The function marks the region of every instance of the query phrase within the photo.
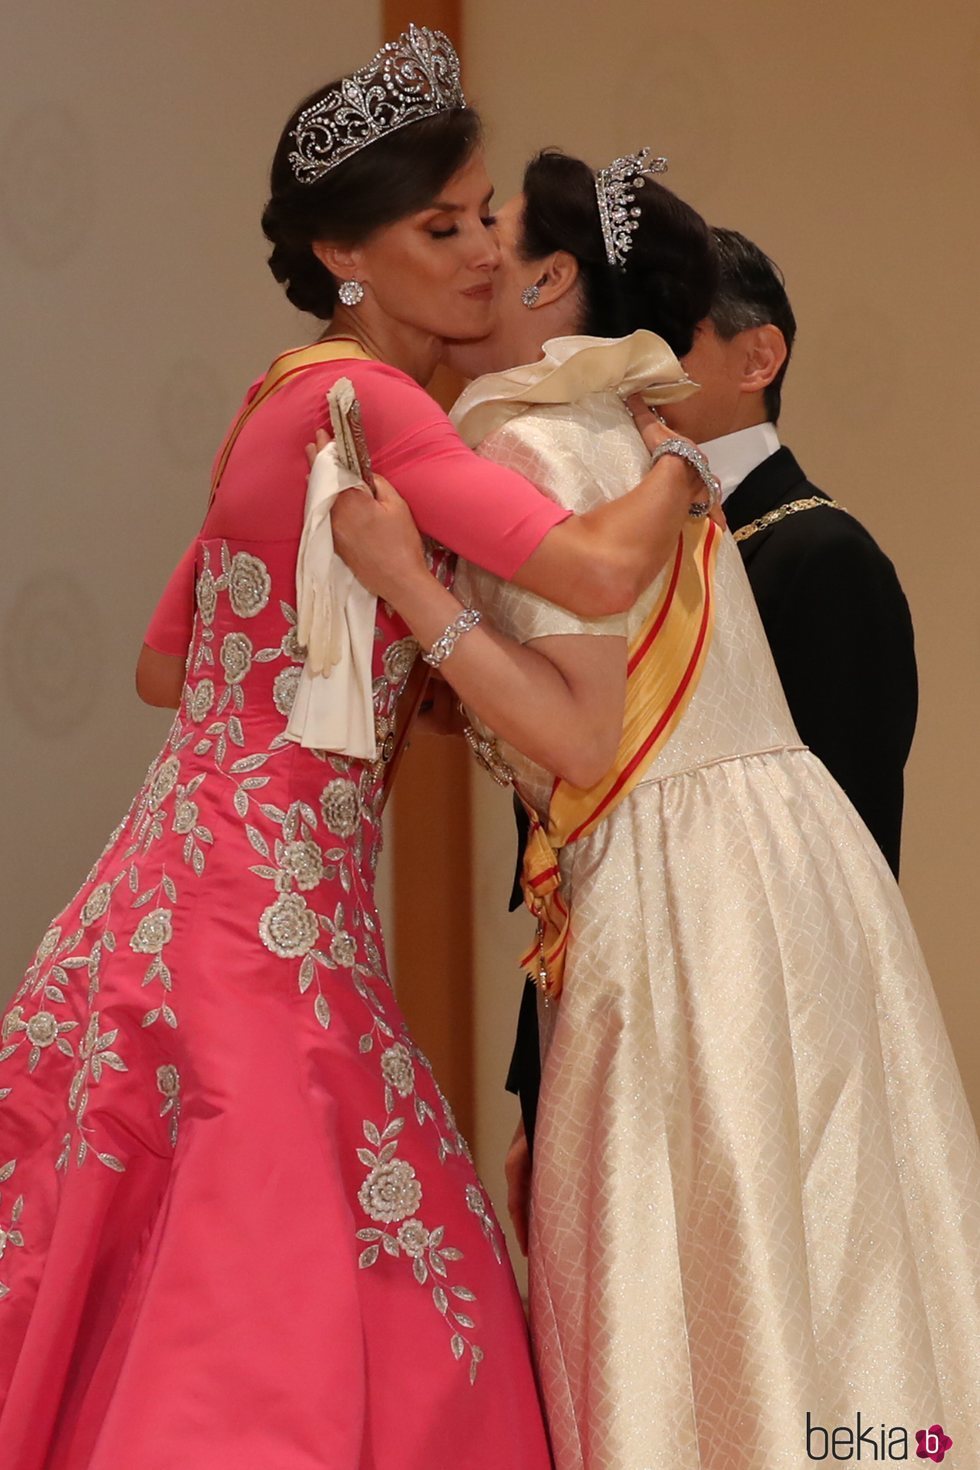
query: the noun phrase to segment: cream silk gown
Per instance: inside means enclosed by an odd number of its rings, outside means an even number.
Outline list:
[[[592,835],[561,851],[563,890],[571,905],[571,939],[561,1000],[542,1009],[544,1063],[534,1167],[531,1236],[532,1321],[557,1470],[796,1470],[816,1459],[916,1460],[917,1432],[940,1425],[953,1442],[950,1465],[980,1467],[980,1164],[976,1134],[929,978],[897,885],[852,805],[794,730],[736,546],[726,535],[716,565],[716,629],[701,679],[685,716],[638,786]],[[615,386],[670,378],[650,340],[636,342],[624,370],[623,347],[561,339],[540,365],[472,384],[455,411],[463,436],[494,461],[521,471],[567,508],[581,512],[632,487],[649,462]],[[512,637],[636,631],[657,593],[653,586],[626,618],[587,623],[466,563],[456,589]],[[544,817],[553,778],[501,742],[523,794]]]

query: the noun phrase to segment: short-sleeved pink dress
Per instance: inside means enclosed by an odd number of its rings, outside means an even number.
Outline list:
[[[511,575],[564,513],[515,474],[474,457],[417,384],[381,364],[344,360],[305,369],[254,412],[238,439],[203,530],[177,569],[146,637],[153,648],[188,657],[183,701],[163,750],[76,897],[51,925],[3,1022],[0,1055],[0,1460],[5,1470],[287,1470],[545,1470],[549,1462],[522,1313],[499,1228],[444,1097],[406,1027],[391,989],[374,896],[382,767],[303,750],[283,734],[303,662],[295,632],[295,565],[304,512],[307,443],[326,418],[325,392],[341,372],[354,380],[375,465],[405,494],[424,532],[503,576]],[[386,732],[417,651],[404,624],[378,604],[373,693],[379,732]]]

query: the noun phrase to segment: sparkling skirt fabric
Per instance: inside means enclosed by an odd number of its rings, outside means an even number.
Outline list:
[[[3,1023],[0,1068],[0,1461],[4,1470],[425,1470],[462,1462],[475,1467],[547,1470],[549,1460],[522,1310],[499,1230],[448,1106],[408,1032],[391,990],[373,896],[381,767],[321,757],[283,738],[300,667],[292,602],[296,543],[201,542],[196,577],[198,613],[182,710],[135,803],[76,897],[51,926]],[[383,610],[377,627],[374,694],[380,746],[417,650]]]
[[[980,1157],[975,1130],[924,962],[893,876],[848,800],[794,731],[736,546],[726,537],[718,555],[716,631],[701,681],[682,722],[634,791],[590,837],[562,851],[563,888],[573,913],[561,1001],[541,1009],[544,1060],[531,1191],[531,1321],[558,1470],[796,1470],[820,1456],[836,1428],[838,1448],[886,1444],[916,1457],[915,1431],[940,1423],[953,1441],[952,1465],[980,1466]],[[491,437],[483,451],[534,474],[562,503],[581,510],[633,483],[644,465],[620,404],[598,396],[583,404],[528,413]],[[520,639],[575,632],[634,631],[657,589],[651,589],[623,628],[583,624],[468,566],[457,581],[504,629]],[[500,743],[527,799],[546,813],[552,777]]]

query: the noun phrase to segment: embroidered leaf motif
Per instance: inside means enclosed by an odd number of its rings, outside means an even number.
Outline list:
[[[380,1147],[381,1143],[381,1136],[376,1126],[370,1121],[363,1122],[363,1131],[367,1141],[376,1147]]]
[[[305,994],[313,980],[315,973],[315,964],[311,956],[307,955],[303,960],[300,967],[299,982],[299,989],[301,994]]]
[[[451,1340],[451,1348],[453,1355],[457,1360],[461,1358],[465,1348],[465,1342],[461,1335],[455,1333]]]
[[[365,1034],[360,1037],[359,1044],[359,1050],[362,1054],[370,1052],[373,1048],[374,1043],[373,1038],[370,1034]]]
[[[16,1160],[9,1160],[0,1170],[0,1184],[5,1183],[13,1174],[16,1168]]]
[[[379,1255],[379,1246],[375,1244],[365,1249],[361,1254],[359,1258],[359,1266],[362,1268],[373,1266],[377,1260]]]
[[[263,753],[258,753],[236,759],[229,768],[231,774],[236,775],[252,772],[259,768],[268,757]]]
[[[316,998],[314,1005],[314,1009],[316,1017],[322,1027],[327,1030],[330,1027],[331,1017],[330,1009],[328,1003],[323,995],[319,994]]]
[[[250,824],[246,823],[245,828],[246,834],[251,845],[262,857],[270,858],[270,851],[269,846],[265,838],[255,827]]]
[[[433,1287],[433,1300],[437,1309],[441,1314],[445,1315],[448,1310],[448,1299],[445,1290],[440,1286]]]
[[[101,1162],[113,1170],[120,1173],[125,1172],[125,1167],[120,1160],[113,1155],[99,1152],[97,1156]]]

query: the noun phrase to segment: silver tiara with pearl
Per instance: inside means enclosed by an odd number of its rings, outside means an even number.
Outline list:
[[[386,43],[369,63],[341,81],[337,88],[301,113],[292,134],[296,146],[288,158],[297,181],[304,184],[314,184],[351,155],[401,127],[445,111],[460,109],[466,106],[460,82],[460,60],[449,38],[441,31],[412,25],[394,41]]]
[[[639,153],[618,158],[596,173],[595,184],[603,236],[607,258],[612,267],[623,267],[632,244],[632,236],[638,225],[641,210],[635,206],[635,191],[644,186],[645,178],[666,172],[668,167],[667,158],[653,156],[650,149],[644,148]]]

